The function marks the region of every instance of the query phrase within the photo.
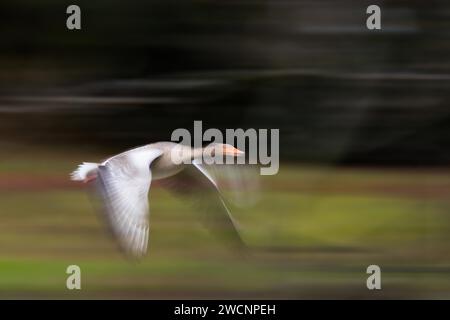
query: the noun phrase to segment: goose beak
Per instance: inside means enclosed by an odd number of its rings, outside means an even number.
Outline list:
[[[224,146],[223,154],[224,153],[226,155],[233,156],[237,156],[245,154],[246,153],[238,149],[231,146]]]

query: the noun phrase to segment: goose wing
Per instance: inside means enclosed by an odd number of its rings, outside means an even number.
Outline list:
[[[215,186],[217,190],[220,190],[222,197],[235,206],[243,208],[252,206],[259,202],[261,190],[259,172],[259,166],[247,164],[239,164],[231,162],[228,164],[208,164],[200,163],[194,160],[194,166],[206,176]]]
[[[166,179],[162,184],[173,192],[184,197],[184,200],[188,203],[198,212],[204,217],[203,221],[213,234],[224,240],[234,248],[243,249],[245,245],[240,235],[238,224],[232,216],[227,204],[220,191],[217,183],[212,175],[201,165],[194,161],[192,165],[187,167],[175,176]]]
[[[144,148],[139,148],[119,155],[109,159],[99,166],[96,189],[101,201],[103,209],[103,215],[119,245],[124,252],[135,257],[140,257],[146,253],[149,233],[149,209],[148,194],[151,183],[151,175],[150,166],[151,162],[162,154],[161,150]]]

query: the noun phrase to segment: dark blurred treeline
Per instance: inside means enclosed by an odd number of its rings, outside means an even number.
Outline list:
[[[65,146],[73,149],[94,147],[112,151],[158,140],[169,140],[172,130],[179,127],[192,128],[193,120],[203,120],[205,127],[230,128],[280,128],[280,152],[284,160],[315,162],[420,165],[448,164],[450,157],[450,1],[375,1],[382,8],[382,31],[366,30],[366,8],[372,1],[253,1],[214,0],[192,1],[179,0],[129,1],[20,1],[5,0],[0,3],[0,134],[4,142],[22,144],[41,144],[48,147]],[[66,6],[78,4],[82,11],[82,31],[66,30]]]

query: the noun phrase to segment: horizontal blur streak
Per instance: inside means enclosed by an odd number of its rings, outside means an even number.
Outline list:
[[[284,159],[314,163],[358,163],[398,165],[446,165],[450,159],[449,140],[450,116],[447,106],[449,101],[450,47],[442,45],[449,36],[449,5],[447,1],[409,2],[382,1],[382,31],[368,31],[365,25],[366,9],[370,2],[362,1],[187,1],[164,0],[132,1],[125,6],[118,2],[102,1],[77,3],[82,9],[82,31],[69,32],[62,23],[66,13],[56,1],[44,0],[37,3],[21,0],[3,2],[0,6],[0,19],[5,27],[0,30],[3,41],[0,59],[0,134],[23,143],[63,145],[88,139],[111,152],[150,141],[169,139],[169,132],[179,127],[190,128],[194,120],[203,120],[210,128],[281,128],[281,154]],[[34,134],[23,134],[23,127]]]
[[[76,1],[82,10],[82,31],[68,31],[65,26],[65,4],[55,0],[7,0],[0,2],[0,244],[0,298],[44,297],[73,298],[74,294],[65,289],[67,264],[78,264],[82,269],[82,291],[76,297],[144,298],[450,298],[450,170],[450,45],[450,2],[446,0],[420,1],[377,1],[382,10],[382,31],[366,30],[366,8],[373,1],[185,0]],[[158,183],[152,184],[150,254],[139,264],[129,263],[119,254],[94,211],[83,187],[69,181],[69,174],[81,161],[100,161],[113,154],[142,144],[169,139],[175,128],[193,129],[194,120],[203,120],[203,128],[280,128],[281,169],[277,176],[262,177],[259,197],[238,194],[240,203],[252,203],[252,207],[232,206],[232,211],[242,227],[242,235],[251,250],[246,260],[230,251],[197,223],[198,217],[178,199],[165,192]],[[365,288],[367,267],[373,263],[382,266],[382,291],[375,294]]]

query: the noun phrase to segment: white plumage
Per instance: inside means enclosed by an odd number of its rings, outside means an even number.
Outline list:
[[[99,165],[97,163],[83,162],[83,163],[79,165],[77,169],[73,172],[71,174],[71,179],[74,181],[85,181],[91,173],[93,173],[97,170]]]

